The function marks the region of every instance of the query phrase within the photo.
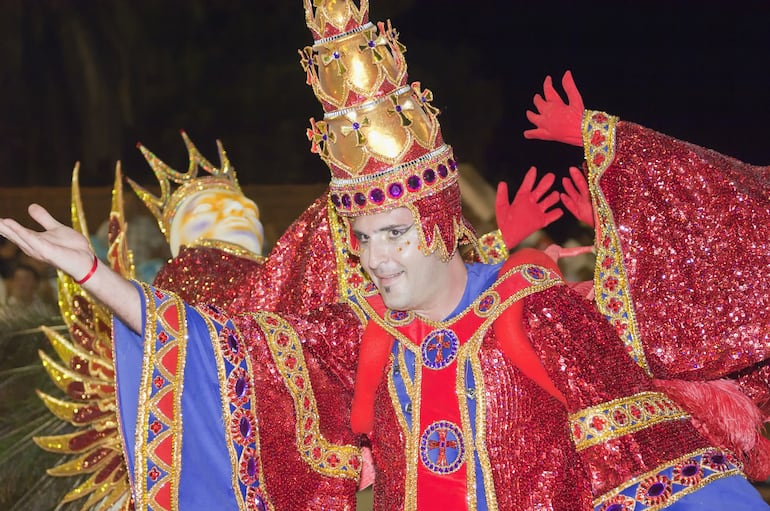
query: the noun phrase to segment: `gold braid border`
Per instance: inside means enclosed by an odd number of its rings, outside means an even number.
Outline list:
[[[584,114],[582,128],[585,157],[588,167],[588,183],[597,222],[596,261],[594,276],[595,301],[598,309],[616,329],[628,352],[635,362],[643,368],[648,375],[652,376],[642,346],[632,298],[623,259],[623,253],[612,212],[599,185],[600,178],[615,158],[615,132],[618,118],[605,113],[587,110]]]
[[[310,377],[304,357],[301,341],[295,331],[288,322],[276,314],[267,312],[251,313],[261,328],[274,361],[293,400],[296,414],[296,438],[297,450],[305,462],[317,472],[325,476],[338,477],[359,480],[362,463],[360,449],[352,445],[338,445],[328,442],[321,433],[319,427],[319,415],[311,384]]]
[[[664,394],[657,392],[643,392],[634,395],[602,403],[569,415],[570,429],[575,446],[578,451],[636,432],[662,422],[686,419],[690,417],[681,407]]]
[[[735,475],[743,476],[740,464],[731,453],[712,448],[705,448],[689,453],[634,478],[593,500],[594,511],[608,511],[613,506],[622,505],[621,509],[633,509],[637,511],[657,511],[666,508],[682,498],[699,490],[717,480]],[[654,488],[655,492],[648,492]]]

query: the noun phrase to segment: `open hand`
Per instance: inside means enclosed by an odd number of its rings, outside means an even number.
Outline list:
[[[561,201],[567,210],[571,212],[576,219],[592,228],[594,227],[594,218],[592,205],[588,186],[587,182],[581,170],[575,167],[569,167],[570,177],[563,177],[562,182],[565,193],[560,194]]]
[[[506,181],[498,184],[495,208],[498,226],[501,231],[506,246],[510,249],[516,246],[529,235],[547,226],[562,216],[564,212],[559,208],[550,209],[559,201],[559,194],[555,191],[550,191],[556,176],[552,173],[545,174],[535,186],[538,170],[534,167],[530,167],[512,202],[508,203],[508,187]]]
[[[570,71],[566,71],[563,77],[562,85],[566,93],[568,101],[565,103],[555,89],[550,76],[546,76],[543,87],[543,96],[536,94],[533,99],[536,112],[530,111],[526,112],[527,119],[537,127],[524,131],[524,137],[529,139],[552,140],[582,147],[582,119],[584,108],[583,100],[575,84]]]
[[[44,231],[34,231],[23,226],[14,220],[8,218],[0,219],[0,234],[19,247],[24,253],[33,258],[51,265],[78,279],[87,273],[92,265],[94,256],[88,241],[84,236],[71,228],[62,224],[52,217],[48,211],[38,204],[31,204],[28,209],[30,216],[43,227]]]

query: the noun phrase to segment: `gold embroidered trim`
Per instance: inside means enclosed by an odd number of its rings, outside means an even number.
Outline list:
[[[666,508],[683,497],[699,490],[712,482],[726,477],[739,475],[744,477],[739,462],[729,453],[713,448],[703,448],[682,456],[630,480],[595,499],[593,503],[594,511],[607,511],[615,504],[624,504],[629,505],[628,509],[634,509],[638,511],[657,511]],[[697,475],[689,477],[682,477],[683,468],[690,466]],[[651,492],[653,485],[658,486]],[[634,494],[633,498],[627,495]]]
[[[509,254],[509,250],[506,246],[503,239],[501,231],[499,229],[485,234],[479,237],[480,257],[482,261],[490,264],[494,264],[504,262],[507,258]]]
[[[596,260],[594,276],[595,301],[598,309],[616,329],[625,345],[630,356],[651,376],[651,372],[643,350],[623,257],[622,249],[611,210],[599,185],[600,178],[615,158],[615,132],[618,118],[602,112],[586,111],[584,115],[582,129],[586,160],[588,167],[588,183],[597,222]]]
[[[140,282],[145,298],[146,315],[145,334],[145,349],[137,414],[135,477],[137,509],[162,509],[164,504],[156,499],[167,484],[169,488],[169,509],[177,511],[182,448],[182,433],[183,429],[181,406],[187,335],[184,303],[176,296],[154,291],[146,284]],[[166,464],[156,452],[170,436],[171,444],[171,465]],[[172,350],[176,350],[176,373],[171,373],[162,361]],[[164,315],[171,307],[176,310],[176,320],[179,328],[176,332],[165,319]],[[172,417],[161,410],[161,402],[170,392],[172,396]],[[147,438],[154,427],[158,431],[151,441]],[[149,423],[151,414],[155,416],[153,423]],[[152,480],[151,488],[148,488],[148,480]]]
[[[294,402],[296,417],[296,440],[298,452],[306,463],[314,470],[323,475],[358,480],[362,464],[360,449],[356,446],[332,444],[325,439],[319,430],[319,415],[300,339],[289,323],[275,313],[261,312],[251,314],[261,327],[276,366]]]
[[[602,403],[569,415],[570,427],[573,440],[578,451],[650,427],[661,422],[686,419],[690,417],[681,407],[664,394],[656,392],[643,392],[634,395]]]

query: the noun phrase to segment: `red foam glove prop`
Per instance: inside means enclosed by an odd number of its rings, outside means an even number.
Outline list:
[[[584,107],[582,98],[575,84],[570,71],[568,71],[563,75],[562,85],[569,101],[565,103],[555,89],[550,76],[545,77],[543,89],[544,97],[539,94],[534,95],[534,105],[537,112],[530,111],[526,112],[527,119],[535,125],[536,129],[529,129],[524,132],[524,137],[529,139],[552,140],[582,147],[582,118]]]
[[[563,211],[559,208],[551,209],[559,201],[559,194],[555,191],[549,191],[555,180],[554,173],[546,173],[535,186],[538,170],[532,166],[527,173],[512,202],[508,203],[508,188],[507,183],[503,182],[498,183],[495,207],[497,222],[507,248],[512,249],[528,236],[552,223],[563,215]]]
[[[577,220],[593,228],[595,224],[592,205],[588,185],[586,179],[581,170],[575,167],[570,167],[569,172],[571,177],[563,177],[562,183],[565,193],[560,193],[560,198],[562,203],[568,211],[570,211]]]

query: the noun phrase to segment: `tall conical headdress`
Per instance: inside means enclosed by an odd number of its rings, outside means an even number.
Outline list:
[[[445,260],[454,252],[458,240],[465,237],[475,241],[473,229],[462,216],[456,163],[450,146],[444,143],[437,118],[438,110],[431,105],[432,93],[417,82],[407,84],[406,48],[398,41],[398,35],[389,22],[375,25],[368,21],[368,0],[304,0],[307,24],[315,39],[314,44],[300,51],[302,64],[307,74],[307,79],[325,112],[323,120],[311,119],[311,127],[308,131],[312,151],[318,153],[331,169],[330,199],[341,216],[349,217],[380,212],[399,207],[409,207],[419,220],[426,254],[438,249]]]

